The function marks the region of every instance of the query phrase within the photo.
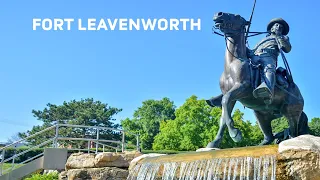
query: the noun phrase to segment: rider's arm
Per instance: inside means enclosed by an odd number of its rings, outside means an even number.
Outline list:
[[[290,52],[292,47],[290,41],[289,42],[289,37],[287,36],[280,36],[279,38],[278,36],[278,41],[282,50],[286,53],[289,53]]]

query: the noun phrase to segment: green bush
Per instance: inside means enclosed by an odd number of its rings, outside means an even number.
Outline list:
[[[30,177],[23,179],[26,180],[58,180],[58,178],[59,174],[56,172],[51,172],[53,173],[43,174],[39,174],[41,173],[34,174]]]

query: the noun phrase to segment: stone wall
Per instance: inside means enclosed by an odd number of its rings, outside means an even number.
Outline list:
[[[73,154],[69,157],[65,166],[65,171],[61,172],[59,176],[59,180],[80,180],[84,179],[105,180],[124,180],[128,178],[129,173],[128,169],[131,161],[142,154],[138,152],[134,151],[133,152],[115,153],[110,152],[100,153],[96,155],[94,154],[81,153],[77,153]]]

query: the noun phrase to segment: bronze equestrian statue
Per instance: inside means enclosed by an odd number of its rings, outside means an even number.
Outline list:
[[[278,57],[281,51],[288,53],[291,49],[291,45],[287,35],[289,31],[289,26],[283,19],[279,18],[271,20],[267,27],[268,35],[252,50],[246,47],[245,27],[251,23],[239,15],[220,12],[214,15],[215,28],[219,29],[224,35],[226,43],[226,47],[224,71],[221,76],[220,81],[220,87],[222,94],[206,101],[212,107],[217,106],[222,108],[222,112],[219,129],[214,141],[210,142],[207,146],[209,148],[219,148],[225,128],[228,127],[229,135],[236,143],[242,140],[242,134],[240,130],[234,127],[234,122],[231,115],[234,106],[237,101],[241,102],[244,106],[253,110],[259,125],[264,135],[264,139],[259,145],[266,145],[271,144],[276,138],[278,143],[285,139],[290,138],[309,133],[308,120],[307,115],[303,112],[304,104],[304,100],[297,85],[293,81],[291,75],[282,67],[277,68]],[[277,134],[273,134],[270,121],[283,116],[289,121],[289,129]]]
[[[280,53],[278,46],[279,45],[282,50],[287,53],[291,51],[291,45],[289,39],[287,35],[289,31],[289,26],[286,21],[280,18],[276,18],[271,20],[267,26],[267,31],[271,33],[266,36],[266,38],[262,39],[256,46],[253,50],[248,50],[249,54],[248,57],[252,60],[255,65],[259,63],[262,65],[263,75],[263,81],[253,92],[254,97],[258,98],[259,97],[264,98],[266,104],[271,104],[273,98],[274,92],[274,88],[276,80],[276,70],[278,57]]]

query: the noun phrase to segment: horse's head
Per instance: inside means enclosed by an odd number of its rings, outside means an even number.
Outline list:
[[[249,25],[249,22],[239,15],[235,15],[235,14],[219,12],[215,14],[213,19],[215,23],[215,28],[219,29],[225,34],[231,35],[236,33],[243,32],[246,25]]]

